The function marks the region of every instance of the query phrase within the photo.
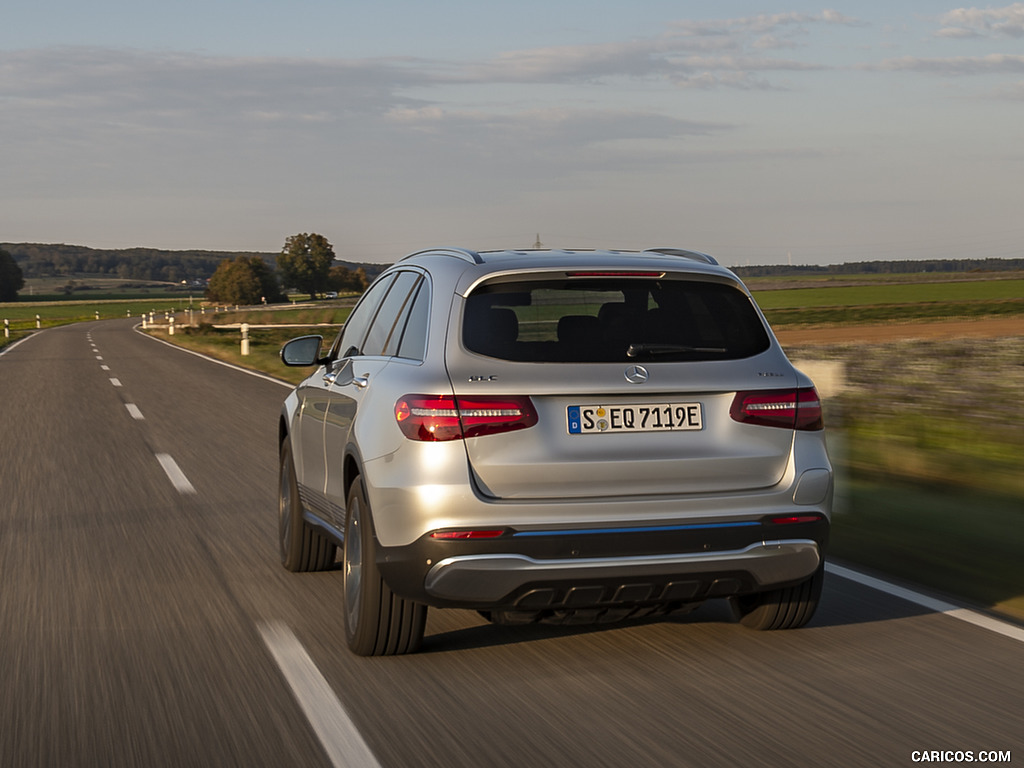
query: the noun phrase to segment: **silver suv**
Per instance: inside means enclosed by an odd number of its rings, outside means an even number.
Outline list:
[[[389,267],[367,290],[328,349],[319,335],[292,339],[280,352],[286,365],[317,367],[285,400],[280,420],[280,555],[285,568],[296,572],[333,568],[340,547],[347,643],[357,655],[412,653],[422,643],[427,606],[476,609],[495,623],[612,621],[693,607],[710,598],[729,598],[742,624],[761,630],[804,626],[820,600],[834,478],[826,451],[819,398],[810,380],[790,364],[742,281],[708,255],[673,249],[640,251],[492,251],[439,249],[416,253]]]

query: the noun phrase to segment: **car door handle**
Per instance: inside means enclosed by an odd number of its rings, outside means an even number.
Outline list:
[[[333,385],[337,377],[337,373],[327,373],[322,377],[323,383],[329,386]]]
[[[362,389],[367,387],[369,383],[369,376],[356,376],[352,378],[352,383],[356,385],[358,388]]]

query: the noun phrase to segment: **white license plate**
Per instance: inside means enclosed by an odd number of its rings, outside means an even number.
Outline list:
[[[702,407],[700,403],[663,403],[657,404],[597,405],[577,405],[567,407],[567,426],[569,434],[701,430],[702,426]]]

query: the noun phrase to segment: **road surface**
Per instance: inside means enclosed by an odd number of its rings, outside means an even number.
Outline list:
[[[684,617],[598,629],[499,628],[465,611],[431,611],[423,652],[403,658],[356,659],[343,648],[340,573],[290,574],[279,567],[276,549],[276,419],[286,388],[142,336],[124,319],[53,328],[29,338],[0,355],[0,623],[0,766],[844,766],[912,765],[929,753],[1024,760],[1024,632],[1002,624],[996,632],[829,572],[822,606],[810,627],[793,632],[755,633],[734,624],[724,604],[711,603]]]

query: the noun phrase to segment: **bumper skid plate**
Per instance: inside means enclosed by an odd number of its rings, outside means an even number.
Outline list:
[[[737,550],[624,557],[536,559],[520,554],[479,554],[455,556],[439,560],[427,573],[424,585],[426,593],[436,600],[456,603],[486,605],[511,604],[523,609],[542,609],[553,605],[580,606],[607,603],[625,603],[682,601],[722,596],[798,582],[812,575],[821,562],[821,551],[817,542],[809,538],[757,542]]]

